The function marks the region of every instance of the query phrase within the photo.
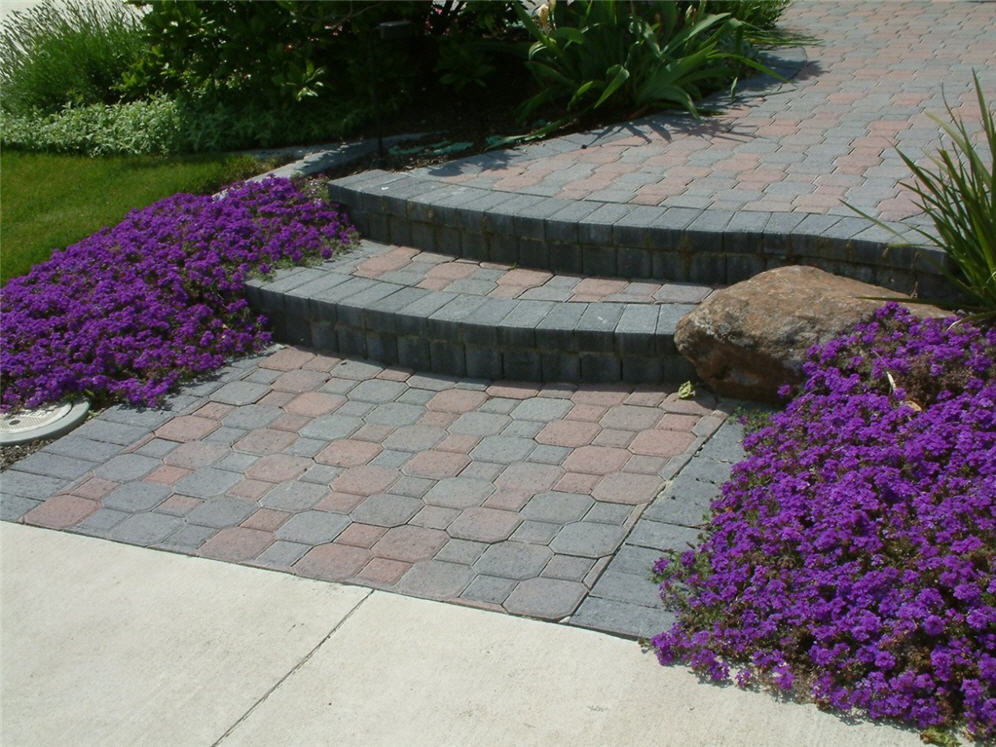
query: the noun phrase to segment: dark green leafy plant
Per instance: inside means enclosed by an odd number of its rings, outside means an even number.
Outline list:
[[[273,2],[208,1],[203,0],[146,2],[135,0],[148,9],[143,19],[147,49],[128,81],[133,90],[143,93],[158,89],[202,99],[217,100],[228,103],[249,101],[291,105],[306,99],[340,97],[366,98],[371,87],[371,66],[382,96],[407,94],[406,82],[431,68],[433,55],[423,54],[423,40],[441,32],[452,20],[451,13],[434,12],[435,5],[427,0],[387,3],[366,1],[329,2],[277,0]],[[410,20],[413,34],[406,42],[383,43],[378,32],[380,22]]]
[[[141,28],[137,15],[123,5],[107,0],[71,0],[61,3],[48,0],[38,6],[11,13],[0,32],[0,85],[3,89],[2,106],[5,111],[22,115],[35,111],[53,113],[68,104],[76,106],[101,103],[114,103],[120,98],[119,85],[123,74],[136,60],[142,45]]]
[[[156,88],[218,98],[267,99],[287,102],[315,96],[325,85],[326,69],[318,56],[326,40],[325,25],[331,12],[312,2],[294,3],[284,2],[250,3],[228,2],[179,2],[168,0],[164,2],[140,4],[151,6],[143,17],[147,45],[141,62],[133,68],[127,82],[131,89],[143,93]]]
[[[932,115],[950,142],[930,157],[933,169],[918,165],[906,153],[896,150],[916,181],[900,183],[915,194],[915,202],[933,222],[937,235],[916,227],[914,231],[945,252],[951,264],[940,264],[939,268],[972,302],[967,309],[976,318],[996,319],[996,117],[986,101],[977,74],[972,73],[980,114],[984,144],[978,148],[964,120],[957,116],[945,100],[945,106],[950,122]],[[905,240],[898,231],[856,207],[845,202],[848,207]]]
[[[583,114],[604,107],[627,110],[636,115],[651,108],[678,107],[698,116],[695,100],[735,80],[744,69],[772,72],[749,56],[744,34],[750,26],[728,13],[707,13],[704,5],[661,2],[636,5],[612,0],[590,0],[569,5],[559,2],[535,21],[523,7],[516,7],[522,23],[535,40],[529,50],[527,65],[543,90],[526,101],[521,112],[524,118],[540,107],[556,102],[567,111],[564,117],[546,126],[543,131],[553,131]]]
[[[705,12],[712,13],[728,13],[740,20],[758,29],[767,31],[774,30],[778,20],[790,3],[790,0],[704,0],[703,4]]]
[[[459,95],[477,89],[486,90],[488,77],[495,72],[496,68],[487,52],[487,48],[471,39],[463,37],[446,37],[439,42],[439,60],[434,71],[439,74],[439,82]]]

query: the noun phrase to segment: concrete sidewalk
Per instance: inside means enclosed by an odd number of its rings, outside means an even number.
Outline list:
[[[781,702],[765,694],[703,684],[681,667],[662,668],[631,641],[574,628],[208,560],[143,549],[45,529],[2,522],[2,744],[14,745],[410,744],[617,745],[916,745],[915,732],[841,720],[808,706]]]

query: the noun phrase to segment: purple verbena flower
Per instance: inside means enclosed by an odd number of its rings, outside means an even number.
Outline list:
[[[746,455],[714,504],[702,545],[663,567],[662,597],[679,611],[678,623],[651,641],[662,663],[684,660],[712,678],[732,668],[751,671],[737,681],[763,681],[779,689],[793,688],[839,710],[862,709],[875,718],[896,718],[922,727],[963,723],[982,740],[996,738],[996,467],[996,332],[946,320],[919,320],[895,304],[887,304],[867,323],[811,352],[802,389],[769,426],[745,438]]]
[[[306,197],[288,179],[271,179],[234,185],[221,196],[173,195],[146,208],[130,211],[124,220],[58,252],[24,276],[12,279],[0,292],[3,334],[0,338],[0,404],[3,410],[37,406],[81,393],[143,405],[155,404],[180,381],[216,368],[229,358],[258,350],[270,340],[263,318],[252,313],[242,295],[246,280],[255,273],[267,274],[276,262],[298,262],[327,255],[354,242],[356,233],[343,216],[320,201]]]

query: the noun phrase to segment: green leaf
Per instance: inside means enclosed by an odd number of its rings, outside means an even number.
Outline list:
[[[614,65],[606,71],[612,78],[592,108],[598,108],[618,90],[630,77],[629,71],[621,65]]]

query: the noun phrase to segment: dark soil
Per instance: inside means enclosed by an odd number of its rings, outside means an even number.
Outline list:
[[[40,439],[23,444],[0,446],[0,471],[6,470],[16,462],[37,451],[56,439]]]
[[[412,105],[396,115],[384,115],[381,130],[375,125],[368,126],[357,135],[356,139],[425,133],[420,139],[401,143],[400,147],[407,150],[419,144],[427,146],[422,152],[400,154],[386,146],[384,156],[374,154],[322,174],[328,178],[336,178],[376,168],[391,171],[403,171],[442,163],[486,152],[489,148],[488,138],[523,135],[543,124],[563,116],[563,111],[553,108],[535,113],[527,123],[520,120],[517,113],[522,101],[522,87],[528,85],[527,81],[506,81],[505,85],[489,88],[487,94],[466,99],[454,106],[452,101],[441,94],[424,96],[421,104]],[[595,116],[589,115],[571,122],[547,137],[555,137],[630,119],[625,112],[608,111]],[[443,143],[469,143],[470,147],[456,152],[435,154],[428,152],[430,146]]]

